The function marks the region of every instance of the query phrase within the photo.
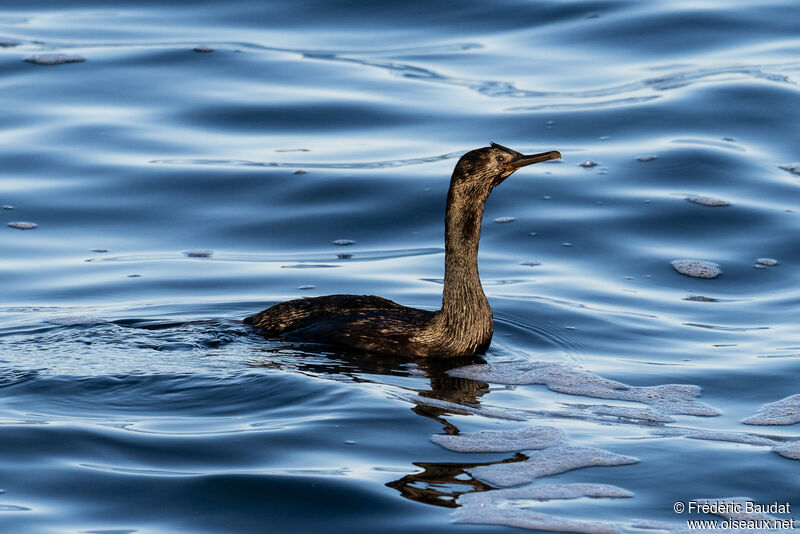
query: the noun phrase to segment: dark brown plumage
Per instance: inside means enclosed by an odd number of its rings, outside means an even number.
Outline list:
[[[442,308],[435,312],[406,307],[378,296],[348,295],[334,295],[283,302],[245,319],[245,323],[253,325],[265,336],[316,342],[380,353],[442,358],[484,353],[489,347],[493,332],[492,311],[481,287],[477,261],[481,222],[485,202],[492,190],[521,166],[562,157],[557,151],[526,155],[493,143],[490,147],[470,151],[460,158],[452,175],[448,193],[445,226],[445,271]]]

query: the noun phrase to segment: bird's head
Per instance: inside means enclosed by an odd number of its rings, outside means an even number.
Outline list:
[[[473,186],[486,187],[490,190],[501,183],[519,168],[536,163],[561,158],[561,154],[557,151],[551,151],[527,155],[521,153],[493,142],[491,146],[473,150],[463,155],[458,162],[453,173],[453,181]]]

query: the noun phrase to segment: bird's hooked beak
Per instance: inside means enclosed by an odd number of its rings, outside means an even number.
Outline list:
[[[515,170],[525,166],[537,163],[561,158],[561,153],[557,151],[548,151],[540,153],[527,155],[521,154],[510,162],[509,166]]]

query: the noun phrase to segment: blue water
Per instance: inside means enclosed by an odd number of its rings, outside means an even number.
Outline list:
[[[640,519],[679,525],[688,517],[672,512],[675,500],[745,496],[762,503],[799,501],[798,464],[766,446],[653,434],[652,429],[685,428],[799,438],[797,426],[754,427],[741,423],[763,405],[799,393],[800,246],[800,152],[796,132],[800,117],[800,4],[790,1],[532,2],[194,2],[6,1],[0,14],[0,215],[0,530],[13,533],[511,532],[502,524],[465,525],[453,522],[459,494],[492,489],[463,470],[515,458],[524,451],[464,453],[447,450],[430,441],[434,434],[556,425],[578,444],[639,458],[635,465],[583,468],[544,478],[542,482],[612,484],[632,492],[632,498],[511,503],[508,513],[521,508],[573,519],[612,521],[628,530]],[[495,340],[484,360],[494,365],[549,361],[635,386],[695,384],[718,417],[676,415],[670,424],[592,415],[581,405],[644,405],[551,391],[544,385],[507,385],[450,377],[447,370],[473,361],[441,364],[349,354],[318,346],[299,346],[257,337],[239,319],[285,299],[334,293],[378,294],[411,306],[436,309],[442,292],[444,203],[450,173],[458,156],[493,140],[522,151],[560,150],[564,160],[523,169],[495,191],[486,206],[480,256],[482,282],[495,314]],[[717,262],[723,273],[713,280],[682,276],[670,264],[678,258]],[[47,66],[23,60],[50,53],[81,56],[86,61]],[[687,201],[695,195],[725,200],[731,205],[713,208]],[[757,258],[775,258],[776,266],[755,268]],[[9,228],[11,222],[35,222],[36,229]]]

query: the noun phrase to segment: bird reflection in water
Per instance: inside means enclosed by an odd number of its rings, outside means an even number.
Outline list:
[[[429,380],[430,389],[415,389],[418,400],[411,409],[415,414],[432,419],[441,425],[445,434],[456,435],[461,432],[445,415],[469,415],[480,406],[480,398],[489,391],[487,383],[448,375],[449,370],[467,365],[487,363],[478,355],[446,359],[392,356],[344,350],[313,344],[294,344],[261,348],[263,357],[249,361],[251,366],[285,369],[318,377],[346,377],[354,382],[369,383],[382,383],[371,376],[418,376]],[[492,490],[491,486],[472,477],[465,470],[476,466],[523,461],[528,458],[520,453],[514,453],[512,457],[493,462],[412,462],[423,471],[408,474],[385,485],[398,491],[403,497],[425,504],[454,508],[459,506],[456,501],[460,494]],[[440,401],[448,406],[437,406]],[[431,404],[425,403],[430,398]],[[291,356],[290,362],[285,358]]]

